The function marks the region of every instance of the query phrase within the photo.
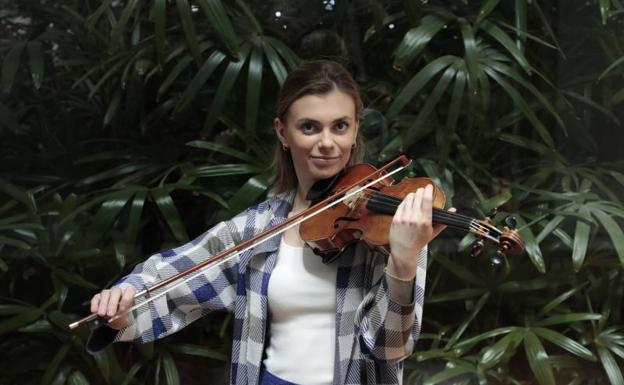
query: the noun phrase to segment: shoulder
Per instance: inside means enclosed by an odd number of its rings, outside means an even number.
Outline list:
[[[282,193],[271,195],[265,200],[254,205],[250,206],[248,210],[254,211],[257,213],[267,213],[268,215],[281,216],[287,216],[291,209],[294,198],[295,192],[294,190],[290,190]]]
[[[231,223],[240,230],[253,228],[258,229],[266,227],[272,222],[279,221],[287,217],[292,208],[292,203],[294,199],[294,190],[282,193],[273,195],[262,201],[251,206],[231,219]]]

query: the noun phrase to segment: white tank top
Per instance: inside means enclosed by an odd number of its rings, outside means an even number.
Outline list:
[[[285,380],[299,384],[313,385],[333,383],[335,336],[336,289],[336,264],[325,265],[319,256],[314,255],[310,248],[291,246],[282,239],[278,253],[276,266],[272,272],[268,286],[268,300],[270,316],[270,337],[266,352],[266,357],[263,363],[270,373]]]

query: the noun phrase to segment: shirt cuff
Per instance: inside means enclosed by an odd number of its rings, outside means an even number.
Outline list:
[[[397,279],[386,273],[385,278],[387,283],[389,295],[390,299],[400,305],[405,306],[413,306],[414,302],[414,289],[415,279],[410,281],[405,281]]]

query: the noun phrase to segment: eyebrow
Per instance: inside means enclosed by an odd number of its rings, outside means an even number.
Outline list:
[[[316,123],[320,123],[319,121],[311,118],[301,118],[296,121],[296,124],[298,124],[306,122]],[[352,118],[348,116],[344,116],[333,120],[332,123],[336,123],[336,122],[348,120],[352,120]]]

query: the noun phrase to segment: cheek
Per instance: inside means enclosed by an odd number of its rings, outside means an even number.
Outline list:
[[[304,151],[310,149],[314,146],[316,142],[314,138],[311,136],[309,136],[301,134],[295,134],[290,136],[290,141],[292,145],[292,146],[300,150]]]

